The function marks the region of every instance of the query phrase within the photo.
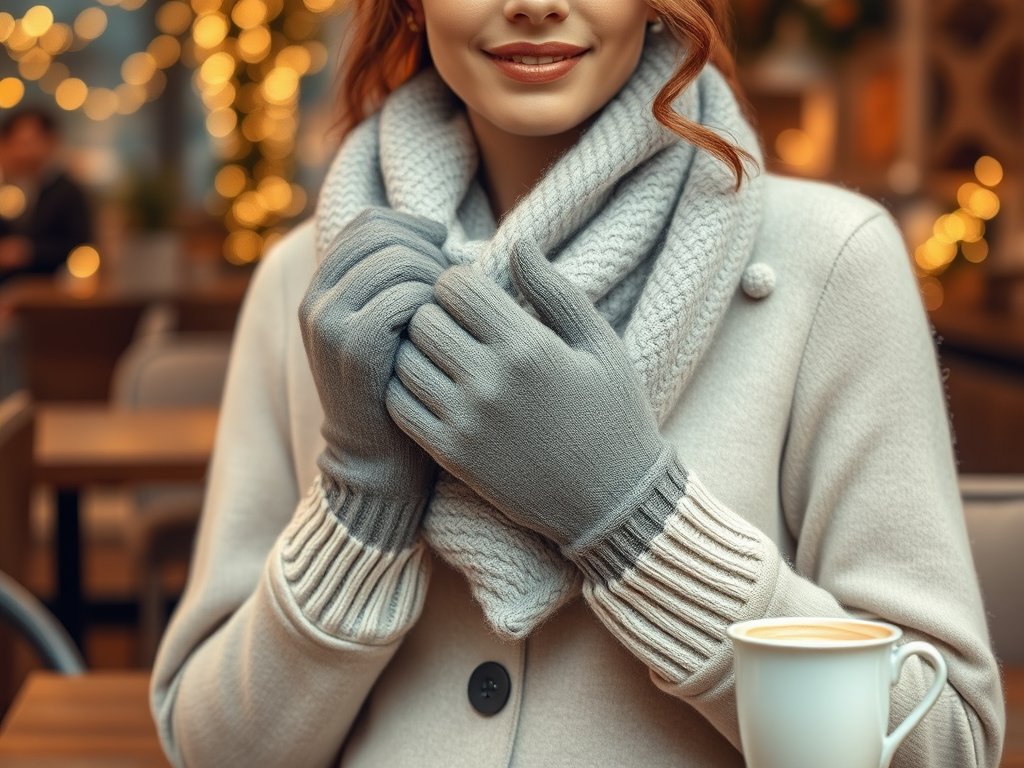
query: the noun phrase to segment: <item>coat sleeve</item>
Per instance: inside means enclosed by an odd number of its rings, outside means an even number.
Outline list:
[[[739,749],[731,649],[725,630],[733,622],[767,617],[804,616],[877,618],[903,627],[907,640],[923,639],[936,645],[948,663],[948,682],[936,706],[896,752],[895,768],[994,767],[999,763],[1005,722],[998,670],[990,647],[959,496],[945,400],[931,336],[900,233],[889,216],[880,212],[861,226],[840,251],[820,298],[799,370],[781,476],[782,508],[797,546],[794,564],[788,564],[770,538],[719,502],[699,479],[679,465],[660,495],[679,501],[644,548],[636,546],[640,526],[630,522],[575,558],[587,575],[584,595],[600,620],[649,667],[654,684],[694,706]],[[892,694],[892,725],[900,722],[923,697],[932,679],[928,665],[912,656]]]
[[[333,764],[366,696],[421,610],[430,563],[420,542],[397,554],[381,552],[355,539],[328,509],[318,480],[311,489],[298,489],[291,442],[285,370],[287,326],[298,319],[283,297],[287,263],[282,251],[293,244],[287,242],[257,268],[242,310],[232,352],[197,543],[185,594],[161,643],[151,685],[151,705],[165,751],[175,766],[324,766]]]

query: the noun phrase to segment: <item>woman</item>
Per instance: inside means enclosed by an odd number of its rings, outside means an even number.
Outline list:
[[[153,708],[167,752],[177,765],[604,765],[741,766],[726,626],[764,616],[873,616],[938,645],[949,663],[949,682],[937,705],[896,754],[895,766],[996,766],[1002,745],[1002,701],[962,520],[942,390],[930,335],[898,231],[881,207],[848,191],[761,174],[758,145],[731,92],[722,0],[408,0],[358,1],[344,99],[354,124],[323,189],[316,225],[300,227],[266,258],[254,279],[238,330],[198,545],[187,592],[163,643],[153,679]],[[895,722],[921,699],[931,673],[912,658],[892,696]]]

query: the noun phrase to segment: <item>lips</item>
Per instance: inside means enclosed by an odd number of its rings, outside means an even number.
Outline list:
[[[534,43],[524,42],[515,42],[483,50],[503,74],[519,82],[530,83],[550,82],[561,78],[574,68],[581,58],[589,49],[561,42]]]

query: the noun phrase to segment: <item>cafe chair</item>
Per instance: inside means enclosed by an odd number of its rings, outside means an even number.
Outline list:
[[[112,383],[111,404],[118,408],[136,409],[219,405],[227,368],[231,339],[229,334],[201,333],[179,334],[153,329],[138,335],[117,363]],[[132,491],[135,513],[132,517],[128,538],[139,586],[140,628],[140,663],[151,663],[166,622],[167,593],[163,587],[162,574],[168,563],[189,563],[195,528],[202,508],[203,488],[202,484],[174,484],[139,486]]]
[[[64,629],[47,609],[30,593],[4,572],[0,571],[0,621],[13,627],[35,650],[47,667],[66,675],[77,675],[86,672],[86,665],[80,653]]]
[[[994,650],[1002,664],[1024,665],[1024,604],[1020,591],[1024,583],[1024,475],[961,475],[960,487],[973,557],[980,584]]]

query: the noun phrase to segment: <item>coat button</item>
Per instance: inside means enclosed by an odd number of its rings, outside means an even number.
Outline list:
[[[473,672],[469,680],[468,691],[469,701],[478,712],[484,715],[493,715],[502,710],[509,698],[511,687],[511,682],[507,671],[502,665],[496,662],[485,662],[477,667]]]

